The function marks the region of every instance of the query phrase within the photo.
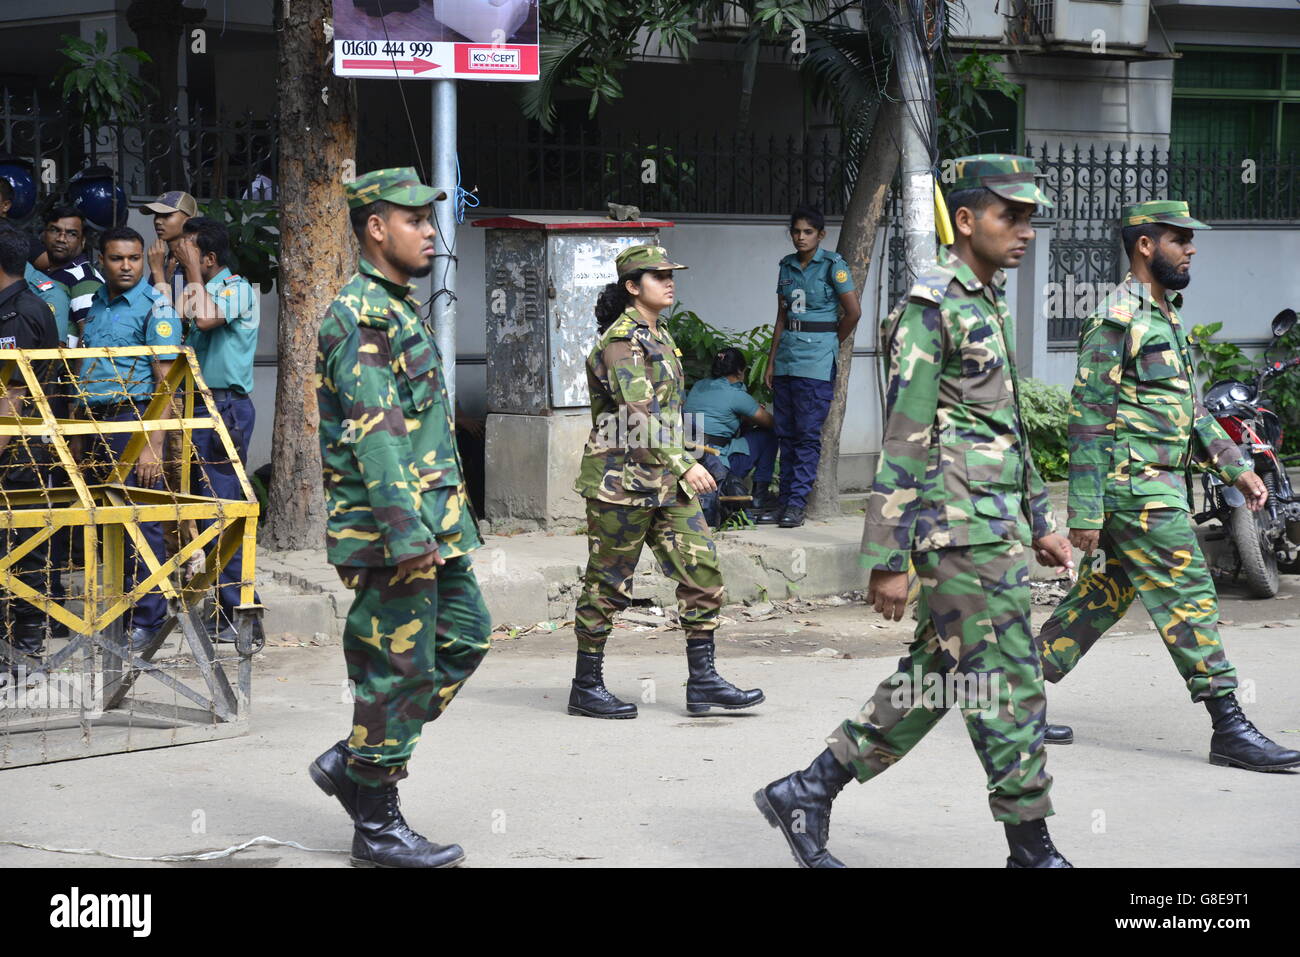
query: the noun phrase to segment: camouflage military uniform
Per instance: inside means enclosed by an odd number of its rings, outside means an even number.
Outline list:
[[[884,681],[856,717],[842,723],[827,739],[832,755],[864,782],[902,758],[947,712],[916,687],[929,675],[959,676],[979,701],[960,709],[987,776],[994,819],[1014,825],[1052,814],[1044,752],[1045,696],[1031,629],[1026,545],[1056,530],[1045,488],[1032,462],[1020,418],[1012,345],[1016,335],[1003,291],[1005,273],[998,272],[988,287],[944,246],[935,268],[923,274],[885,323],[881,340],[889,349],[887,418],[881,455],[867,508],[861,561],[865,568],[902,572],[913,562],[921,585],[915,638],[897,673]],[[982,183],[1008,199],[1051,205],[1032,182],[1032,160],[996,156],[996,165],[976,162],[958,172],[958,190]],[[1010,169],[999,182],[975,179],[991,170]]]
[[[1100,529],[1104,563],[1091,564],[1039,634],[1045,677],[1054,682],[1064,677],[1103,634],[1126,614],[1135,597],[1141,597],[1194,701],[1230,694],[1238,682],[1219,640],[1217,596],[1190,518],[1190,469],[1194,465],[1215,471],[1225,482],[1233,483],[1252,466],[1195,396],[1193,365],[1178,310],[1183,300],[1179,292],[1167,292],[1167,316],[1152,299],[1149,288],[1129,275],[1108,301],[1084,323],[1080,338],[1077,376],[1073,387],[1069,423],[1070,449],[1069,528]],[[1208,228],[1187,215],[1186,203],[1159,201],[1128,209],[1124,226],[1158,221],[1192,228]]]
[[[348,776],[370,786],[400,780],[424,724],[440,715],[488,651],[490,623],[468,555],[481,544],[462,477],[440,358],[433,337],[418,317],[412,288],[392,282],[363,257],[356,273],[338,294],[321,325],[316,365],[324,482],[328,506],[327,553],[346,585],[357,592],[344,627],[344,652],[355,693]],[[407,205],[425,205],[434,197],[428,187],[403,187],[416,195],[406,197],[390,188],[377,196],[373,178],[396,171],[379,171],[357,180],[348,193],[352,208],[381,198]],[[436,550],[447,564],[402,577],[395,566]]]
[[[587,501],[589,561],[574,620],[580,651],[602,652],[616,613],[630,604],[632,578],[644,544],[649,543],[665,575],[676,581],[681,622],[689,637],[708,637],[716,628],[723,597],[723,585],[713,538],[691,487],[681,479],[696,461],[683,447],[685,382],[679,351],[663,321],[653,331],[633,306],[610,324],[587,359],[587,373],[593,421],[575,488]]]

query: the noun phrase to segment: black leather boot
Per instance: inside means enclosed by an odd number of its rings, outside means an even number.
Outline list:
[[[1047,818],[1040,818],[1036,820],[1026,820],[1018,824],[1001,824],[1006,830],[1006,842],[1011,850],[1011,856],[1006,859],[1006,867],[1075,867],[1061,853],[1052,842],[1052,835],[1049,835]]]
[[[781,528],[791,528],[803,526],[805,519],[805,508],[800,506],[787,505],[777,524]]]
[[[1073,868],[1054,846],[1048,831],[1045,818],[1023,822],[1017,825],[1003,824],[1011,853],[1007,860],[1007,868]]]
[[[615,696],[603,684],[603,653],[593,653],[578,651],[576,665],[568,707],[568,714],[597,718],[616,719],[636,718],[638,712],[635,704],[623,701]]]
[[[44,616],[38,613],[35,617],[21,617],[15,616],[11,629],[12,645],[16,651],[36,659],[40,663],[45,641]]]
[[[853,776],[827,749],[820,754],[807,769],[773,782],[754,794],[755,804],[771,826],[782,832],[798,865],[807,868],[842,868],[846,866],[827,850],[830,817],[833,800]]]
[[[689,674],[686,693],[687,709],[692,714],[708,712],[712,706],[732,710],[747,708],[763,702],[766,698],[760,689],[742,690],[737,688],[718,674],[715,666],[715,647],[713,639],[687,639],[687,651]]]
[[[357,787],[357,813],[351,853],[351,865],[361,867],[410,868],[437,868],[458,866],[466,857],[460,845],[437,845],[412,830],[402,817],[396,784],[378,787]]]
[[[781,503],[778,499],[775,503],[771,503],[769,507],[760,514],[755,520],[757,524],[778,524],[781,520],[784,514],[786,506]]]
[[[327,795],[336,797],[354,823],[357,818],[357,804],[359,785],[346,775],[346,769],[349,758],[349,752],[344,741],[340,741],[312,762],[308,768],[309,775],[314,783]]]
[[[1246,718],[1233,692],[1220,697],[1208,699],[1204,702],[1213,720],[1213,733],[1208,761],[1214,765],[1235,767],[1264,772],[1285,770],[1300,767],[1300,752],[1283,748],[1265,736]]]
[[[1052,724],[1045,725],[1044,740],[1046,744],[1059,744],[1063,745],[1073,743],[1074,737],[1071,726]]]

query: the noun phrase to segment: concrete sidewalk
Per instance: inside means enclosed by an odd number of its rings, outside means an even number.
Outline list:
[[[599,721],[568,716],[564,710],[572,664],[571,637],[562,655],[518,639],[491,653],[444,718],[428,728],[403,789],[403,808],[413,826],[436,840],[461,842],[472,866],[794,866],[783,841],[757,814],[750,797],[756,788],[809,762],[838,721],[855,713],[875,685],[895,667],[897,653],[851,658],[724,652],[720,668],[742,686],[763,686],[769,700],[752,713],[689,719],[682,708],[684,665],[680,638],[639,641],[624,635],[610,651],[607,672],[612,689],[628,698],[655,691],[635,721]],[[317,791],[304,772],[307,763],[348,729],[351,708],[342,697],[344,667],[338,650],[269,648],[256,668],[252,733],[247,737],[0,772],[0,840],[146,856],[221,849],[264,835],[336,852],[323,855],[274,846],[199,866],[345,866],[351,827],[337,804]],[[1077,743],[1047,751],[1057,812],[1050,825],[1058,846],[1079,867],[1294,867],[1300,864],[1300,774],[1254,774],[1208,765],[1209,720],[1202,707],[1191,705],[1157,637],[1149,632],[1105,639],[1066,683],[1050,688],[1051,717],[1074,724]],[[849,787],[835,806],[830,847],[851,866],[1002,866],[1005,855],[1002,833],[989,816],[983,772],[958,717],[950,714],[907,759],[872,783]],[[1293,747],[1300,743],[1300,712],[1293,686],[1300,667],[1297,621],[1225,629],[1225,641],[1243,677],[1248,712],[1264,732]],[[0,845],[0,866],[123,866],[109,859]]]
[[[843,594],[864,587],[866,578],[857,561],[863,532],[862,495],[841,497],[844,516],[825,522],[811,522],[797,529],[781,529],[772,525],[717,533],[716,539],[729,602],[746,602]],[[564,529],[509,535],[485,535],[485,546],[474,554],[475,567],[494,625],[529,626],[542,621],[564,621],[572,618],[589,554],[584,530]],[[342,636],[342,622],[353,598],[320,550],[258,553],[259,587],[267,611],[265,625],[268,634],[324,635],[331,640]],[[670,608],[675,606],[675,584],[660,573],[650,548],[644,549],[632,588],[637,602]],[[1064,523],[1064,482],[1050,489],[1060,523]],[[1055,577],[1055,573],[1038,565],[1031,557],[1031,574],[1039,579]]]

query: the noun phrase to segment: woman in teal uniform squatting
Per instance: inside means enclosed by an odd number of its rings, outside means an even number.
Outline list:
[[[747,494],[742,481],[753,472],[752,494],[755,513],[775,506],[769,488],[774,470],[776,447],[773,415],[753,398],[744,386],[747,364],[743,351],[728,346],[716,354],[708,377],[697,381],[686,398],[685,413],[702,433],[706,444],[719,450],[720,454],[705,453],[701,461],[719,485],[718,491],[700,494],[700,503],[706,519],[716,529],[720,519],[719,496],[738,496]]]
[[[777,285],[778,309],[766,380],[774,391],[773,411],[780,450],[780,488],[776,508],[759,516],[759,521],[775,522],[784,528],[802,526],[806,505],[815,478],[821,449],[821,431],[832,400],[839,344],[853,335],[861,311],[847,262],[837,253],[820,248],[825,235],[825,217],[815,208],[799,207],[791,214],[790,235],[796,251],[780,260]]]

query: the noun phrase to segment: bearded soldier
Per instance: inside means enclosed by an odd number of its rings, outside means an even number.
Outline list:
[[[1083,324],[1069,417],[1070,465],[1068,520],[1070,542],[1087,553],[1102,550],[1038,635],[1046,678],[1059,682],[1140,595],[1195,703],[1204,702],[1213,720],[1209,762],[1264,772],[1300,767],[1300,753],[1280,747],[1257,730],[1245,716],[1236,697],[1237,672],[1227,658],[1219,635],[1217,595],[1190,519],[1190,468],[1196,463],[1241,490],[1252,511],[1264,506],[1268,491],[1246,457],[1197,399],[1187,336],[1178,314],[1194,253],[1193,230],[1210,228],[1190,216],[1187,202],[1162,200],[1131,205],[1122,211],[1122,238],[1132,269],[1113,296]],[[1072,741],[1071,730],[1055,725],[1049,737]]]

